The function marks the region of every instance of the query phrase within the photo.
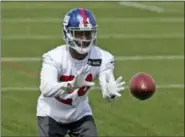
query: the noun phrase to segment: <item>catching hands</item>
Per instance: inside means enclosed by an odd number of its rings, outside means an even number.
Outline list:
[[[93,86],[96,84],[94,82],[90,82],[85,80],[87,76],[87,75],[89,72],[91,66],[86,66],[81,69],[80,70],[77,74],[72,82],[72,86],[75,88],[78,88],[86,86],[89,87]]]
[[[115,99],[116,98],[121,97],[121,96],[120,92],[125,89],[124,84],[125,86],[125,82],[123,80],[122,82],[122,77],[119,77],[116,81],[114,80],[115,81],[110,81],[106,82],[106,89],[104,89],[103,94],[103,98],[108,101],[111,101]]]

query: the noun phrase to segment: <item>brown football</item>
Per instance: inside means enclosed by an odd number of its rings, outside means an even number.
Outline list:
[[[154,80],[150,74],[144,72],[140,72],[140,73],[135,74],[131,79],[129,83],[129,87],[131,94],[135,97],[140,100],[145,100],[149,98],[155,93],[156,89],[156,84]]]

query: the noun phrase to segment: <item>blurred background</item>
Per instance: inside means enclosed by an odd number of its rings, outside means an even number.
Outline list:
[[[99,26],[98,31],[98,46],[111,52],[115,57],[115,76],[122,75],[128,84],[131,76],[138,72],[147,72],[151,74],[157,83],[157,91],[151,99],[144,101],[139,101],[130,94],[129,90],[125,90],[122,97],[113,104],[107,103],[103,100],[100,90],[95,89],[89,94],[90,101],[96,121],[100,136],[184,136],[184,2],[1,2],[1,51],[1,79],[2,83],[1,87],[2,103],[2,136],[37,136],[36,106],[37,99],[40,94],[39,87],[39,76],[41,65],[41,58],[42,54],[55,47],[64,44],[62,32],[62,21],[66,12],[72,8],[76,8],[81,7],[90,9],[95,15]]]

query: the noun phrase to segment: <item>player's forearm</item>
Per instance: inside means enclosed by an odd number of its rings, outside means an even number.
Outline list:
[[[44,57],[41,71],[40,76],[40,90],[43,96],[46,97],[54,97],[61,96],[66,92],[68,83],[66,82],[58,82],[59,68],[61,67],[48,55],[46,54],[42,57]]]
[[[106,75],[103,75],[99,76],[99,81],[100,87],[102,92],[105,92],[106,86]]]
[[[68,82],[63,82],[59,83],[57,82],[53,83],[48,81],[49,82],[42,80],[40,87],[40,89],[42,93],[43,96],[46,97],[54,97],[61,96],[65,93],[68,92],[69,88],[68,86]]]
[[[115,78],[113,73],[113,69],[108,69],[104,71],[99,74],[99,78],[100,82],[113,81],[115,81]]]
[[[106,88],[106,82],[109,81],[114,81],[115,80],[114,76],[113,71],[112,69],[107,69],[109,70],[104,71],[99,74],[99,83],[102,91],[103,93]]]
[[[58,82],[58,77],[59,73],[57,69],[56,65],[52,64],[54,62],[48,62],[51,60],[45,60],[45,62],[43,63],[41,72],[40,77],[41,85],[40,83],[40,88],[41,92],[43,95],[43,96],[47,97],[51,97],[62,96],[68,89],[68,82]]]

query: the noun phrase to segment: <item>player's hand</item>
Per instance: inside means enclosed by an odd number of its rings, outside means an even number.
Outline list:
[[[86,66],[81,69],[80,70],[75,77],[73,81],[73,87],[75,88],[79,88],[85,86],[90,87],[95,85],[95,83],[94,82],[90,82],[85,80],[87,75],[89,72],[91,66]]]
[[[121,97],[121,96],[120,92],[124,90],[125,89],[124,84],[125,86],[125,81],[122,81],[122,77],[120,77],[115,81],[110,81],[106,82],[106,89],[104,93],[103,91],[103,98],[108,101],[111,101],[115,99],[116,98]]]

